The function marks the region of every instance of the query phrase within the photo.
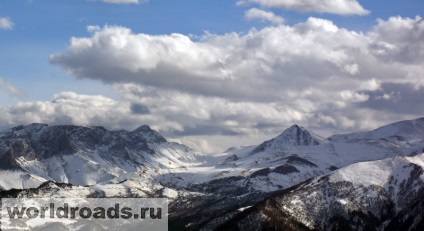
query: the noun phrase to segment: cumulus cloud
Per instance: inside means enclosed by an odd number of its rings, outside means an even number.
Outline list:
[[[276,15],[272,12],[266,11],[260,9],[254,8],[250,9],[245,12],[245,18],[248,20],[257,20],[266,21],[270,22],[274,24],[282,24],[284,21],[285,20],[281,17]]]
[[[13,29],[14,25],[14,24],[10,18],[4,17],[0,17],[0,29],[9,30],[9,29]]]
[[[277,105],[264,102],[232,102],[220,97],[193,96],[189,94],[176,91],[163,90],[155,88],[145,88],[135,84],[116,84],[115,88],[122,96],[124,101],[131,102],[134,104],[143,105],[143,108],[148,108],[149,114],[154,115],[160,115],[164,121],[175,121],[174,126],[169,126],[168,129],[162,129],[163,132],[172,137],[210,135],[244,135],[253,131],[257,133],[260,130],[275,129],[275,124],[285,124],[294,121],[301,121],[302,117],[302,111],[298,111],[294,108],[288,107],[281,108]]]
[[[142,124],[159,124],[161,119],[147,114],[132,113],[130,102],[122,102],[99,95],[83,95],[72,92],[63,92],[55,95],[50,101],[20,102],[12,106],[1,107],[0,112],[2,116],[0,120],[0,125],[2,130],[19,124],[26,124],[35,122],[40,123],[47,123],[51,125],[66,124],[70,124],[92,126],[102,125],[110,129],[133,129]]]
[[[54,124],[75,124],[88,125],[91,119],[95,119],[99,121],[103,120],[104,117],[111,116],[110,114],[105,112],[112,109],[121,110],[116,107],[118,102],[101,96],[93,96],[81,95],[71,92],[66,92],[55,95],[51,101],[24,102],[20,102],[13,106],[3,107],[0,109],[2,114],[1,125],[5,127],[12,126],[15,124],[26,124],[29,122],[27,121]]]
[[[221,97],[237,101],[282,101],[290,99],[309,86],[314,90],[328,88],[330,94],[339,95],[345,88],[359,90],[364,89],[364,82],[384,77],[384,81],[393,81],[406,76],[412,69],[399,62],[397,64],[382,62],[383,54],[375,54],[374,44],[379,42],[378,36],[380,23],[371,34],[365,34],[340,28],[330,21],[316,18],[309,18],[306,22],[291,26],[281,25],[277,27],[267,27],[260,30],[252,30],[245,34],[232,33],[221,35],[206,34],[200,41],[194,41],[182,34],[160,35],[134,34],[130,29],[121,27],[105,27],[99,30],[92,30],[92,37],[84,38],[73,38],[67,51],[52,55],[49,61],[62,67],[77,78],[87,78],[100,80],[107,83],[131,83],[213,97]],[[257,89],[269,89],[264,92]],[[280,89],[288,89],[281,93]]]
[[[415,19],[398,17],[392,17],[386,21],[379,19],[378,24],[371,36],[375,42],[372,45],[372,52],[378,57],[388,62],[393,61],[405,63],[424,63],[424,19],[418,16]]]
[[[305,12],[311,12],[328,13],[344,15],[364,15],[369,14],[369,11],[365,9],[361,6],[357,0],[242,0],[238,1],[237,5],[244,6],[252,4],[257,4],[261,6],[267,7],[284,8],[284,9],[300,11]]]
[[[367,49],[368,41],[365,35],[339,28],[330,21],[311,17],[307,22],[292,26],[268,27],[258,31],[253,30],[243,35],[233,33],[222,35],[207,34],[199,41],[193,41],[183,34],[159,35],[135,34],[129,29],[121,27],[105,27],[99,31],[95,31],[91,38],[72,38],[71,43],[66,52],[55,54],[50,57],[51,63],[61,66],[76,78],[87,78],[100,80],[107,83],[135,83],[148,86],[214,97],[221,97],[237,101],[286,101],[293,98],[305,88],[305,83],[317,89],[328,86],[322,81],[330,77],[340,79],[345,86],[359,86],[361,79],[368,79],[371,73],[361,74],[364,67],[359,64],[375,62],[374,58],[369,56],[364,60],[361,56],[367,55],[361,51]],[[395,74],[390,69],[389,76]],[[280,89],[289,89],[281,93]],[[269,89],[264,92],[258,89]],[[386,68],[380,68],[380,72]]]
[[[72,93],[61,93],[48,102],[22,103],[12,107],[2,109],[8,124],[42,120],[46,122],[103,125],[132,129],[142,124],[150,124],[168,138],[185,141],[206,150],[221,150],[240,141],[273,137],[295,122],[324,135],[341,132],[369,129],[394,121],[422,116],[424,109],[420,107],[407,110],[398,104],[410,105],[421,105],[424,68],[421,63],[423,48],[419,39],[422,31],[420,18],[412,19],[395,17],[378,23],[369,33],[358,32],[339,27],[329,20],[313,18],[293,26],[282,25],[253,30],[243,34],[231,33],[221,35],[206,34],[195,40],[181,34],[159,35],[137,34],[126,28],[117,26],[89,27],[90,37],[72,38],[68,50],[50,56],[50,62],[63,68],[76,78],[98,80],[111,85],[122,97],[119,101],[99,96],[83,96]],[[375,44],[386,43],[396,48],[398,52],[378,52]],[[417,55],[411,55],[405,60],[398,55],[405,52],[413,46]],[[380,107],[376,106],[379,102],[384,102]],[[403,30],[407,35],[398,34]]]

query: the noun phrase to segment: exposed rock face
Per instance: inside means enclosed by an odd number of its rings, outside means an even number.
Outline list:
[[[314,134],[312,134],[304,128],[297,125],[293,125],[293,126],[287,129],[281,134],[275,138],[265,142],[260,145],[251,152],[254,154],[272,148],[277,148],[295,146],[309,146],[318,145],[321,143],[325,142],[325,139]]]
[[[174,158],[193,158],[194,152],[185,146],[173,143],[168,143],[166,139],[146,125],[140,127],[133,131],[109,131],[102,127],[86,127],[66,125],[54,126],[49,126],[45,124],[33,124],[25,126],[19,126],[0,133],[0,158],[4,161],[0,161],[0,170],[24,171],[43,178],[61,183],[70,183],[78,185],[84,185],[105,182],[119,178],[121,174],[133,172],[146,167],[159,167],[162,163],[152,160],[164,154],[161,152],[177,151],[179,155],[183,153],[188,154]],[[171,164],[176,160],[168,160],[169,156],[164,159],[166,164]],[[178,167],[180,163],[174,165]]]

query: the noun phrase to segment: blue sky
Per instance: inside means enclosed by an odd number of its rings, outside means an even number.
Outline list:
[[[133,129],[141,123],[148,123],[169,137],[204,150],[214,150],[224,148],[232,143],[243,144],[271,137],[293,123],[299,123],[325,135],[373,128],[384,123],[423,115],[424,111],[398,112],[393,109],[404,99],[422,94],[423,72],[416,63],[422,61],[423,44],[419,39],[406,36],[399,39],[399,34],[410,33],[419,38],[423,35],[420,24],[424,5],[422,0],[355,1],[337,0],[339,5],[323,9],[315,0],[301,0],[311,5],[308,9],[302,5],[291,7],[284,5],[285,0],[246,0],[244,4],[229,0],[178,1],[172,0],[153,0],[137,3],[110,3],[106,1],[72,0],[65,1],[49,0],[0,0],[0,18],[12,24],[0,26],[0,102],[4,119],[0,121],[0,127],[4,129],[21,123],[44,122],[53,124],[63,122],[81,125],[103,125],[111,129]],[[120,39],[137,40],[133,45],[139,54],[158,61],[153,67],[141,65],[137,71],[148,68],[133,77],[122,65],[132,62],[130,57],[117,55],[126,61],[109,70],[108,64],[118,62],[100,58],[96,67],[89,67],[90,62],[80,64],[74,60],[97,56],[99,51],[92,48],[84,50],[84,57],[69,51],[76,47],[70,44],[71,37],[93,39],[97,33],[100,37],[123,33],[116,28],[130,29],[130,33]],[[222,73],[230,73],[232,79],[248,78],[233,86],[240,86],[233,91],[228,87],[228,93],[207,87],[202,80],[197,79],[186,87],[168,83],[176,79],[170,75],[162,76],[167,69],[160,70],[162,63],[180,61],[168,59],[175,56],[187,61],[191,52],[208,61],[202,54],[206,50],[213,53],[210,58],[224,67]],[[77,116],[62,120],[55,103],[64,97],[79,98],[75,96],[63,95],[65,91],[88,97],[100,96],[105,98],[92,100],[115,100],[116,105],[132,108],[136,105],[142,105],[149,109],[147,115],[126,115],[124,108],[122,119],[115,123],[116,117],[106,119],[90,111],[83,120]],[[317,72],[330,78],[339,78],[331,91],[345,100],[333,106],[328,99],[335,96],[322,96],[322,110],[314,109],[310,100],[305,94],[320,95],[319,90],[326,91],[319,83],[303,82],[300,76],[314,79],[313,73],[297,71],[311,67],[320,68]],[[291,101],[280,100],[277,96],[261,94],[248,94],[253,86],[276,86],[281,83],[283,92],[293,91],[302,107],[292,105]],[[172,114],[175,110],[168,106],[161,107],[157,104],[167,97],[174,99],[184,98],[174,104],[179,109],[195,100],[203,99],[207,104],[220,105],[215,108],[202,108],[197,112]],[[195,76],[218,77],[209,83],[227,85],[223,80],[228,76],[210,72],[210,66],[200,64],[192,66],[181,64],[175,70],[182,71],[180,75],[196,69]],[[243,60],[245,52],[254,52],[259,55],[250,61],[255,65],[263,65],[262,60],[275,60],[252,76],[243,77],[253,72],[248,68],[236,65],[230,58]],[[299,53],[293,54],[285,48],[275,55],[273,49],[264,49],[276,39],[280,44],[274,50],[287,46],[296,46],[289,41],[291,33],[299,38]],[[264,112],[258,117],[250,116],[241,109],[225,115],[216,115],[215,110],[229,105],[233,108],[259,108]],[[325,33],[331,24],[338,28],[336,39],[348,39],[346,43],[335,48],[330,41],[323,41]],[[352,45],[352,49],[336,52],[330,57],[316,53],[308,45],[314,43],[323,50],[332,50]],[[360,79],[354,91],[348,92],[349,79],[335,67],[343,68]],[[406,70],[393,76],[380,76],[377,72],[398,73],[389,70],[388,61]],[[369,63],[375,62],[375,70],[360,62],[366,54],[371,54]],[[360,111],[372,110],[368,116],[353,116],[348,112],[353,109]],[[338,7],[345,2],[355,3],[359,7],[356,11]],[[391,99],[393,104],[387,104],[387,108],[376,107],[380,99]],[[114,57],[118,50],[100,46],[98,48]],[[171,33],[181,34],[190,40],[190,44],[183,43]],[[104,77],[105,73],[92,71],[102,69],[102,64],[109,73],[115,73],[114,77]],[[307,35],[298,31],[308,27],[314,37],[309,41]],[[139,34],[153,36],[154,43],[138,38]],[[275,59],[283,56],[294,63],[289,65],[285,62],[277,63]],[[262,50],[251,47],[249,40],[261,43]],[[360,55],[348,53],[355,49],[370,49]],[[38,108],[41,104],[51,105],[54,112]],[[246,12],[256,8],[256,13],[249,19]],[[190,82],[190,78],[179,77],[174,81]],[[15,111],[28,115],[16,120]],[[97,30],[87,31],[87,26],[99,26]],[[157,47],[158,42],[167,47],[164,51]],[[360,87],[374,82],[378,87]],[[135,96],[131,87],[143,92]],[[352,37],[347,37],[340,30],[347,30]],[[282,119],[279,113],[293,116]],[[147,48],[159,54],[145,53]],[[181,51],[179,47],[182,43],[188,45]],[[158,96],[154,99],[150,97],[153,91]],[[319,57],[310,59],[311,52]],[[273,40],[258,39],[273,36]],[[239,38],[232,38],[230,34],[237,34]],[[416,86],[409,92],[405,92],[411,86]],[[380,24],[376,23],[379,18],[384,21]],[[406,53],[418,50],[414,55]],[[279,91],[275,88],[264,91]],[[158,35],[163,35],[166,39],[162,40]],[[75,70],[83,70],[79,75]],[[53,54],[60,55],[52,59]],[[157,120],[152,117],[164,117]]]

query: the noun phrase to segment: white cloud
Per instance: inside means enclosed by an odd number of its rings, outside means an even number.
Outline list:
[[[254,3],[266,7],[284,8],[286,9],[307,12],[311,12],[328,13],[344,15],[364,15],[369,14],[369,11],[365,9],[361,6],[357,0],[242,0],[237,3],[240,6],[245,6]]]
[[[0,29],[4,29],[6,30],[13,29],[14,25],[14,23],[10,20],[12,19],[3,17],[1,18],[0,19]]]
[[[293,123],[298,123],[324,135],[332,133],[374,128],[388,122],[422,116],[424,107],[410,107],[414,104],[420,105],[423,88],[418,87],[411,92],[411,86],[420,86],[423,82],[424,68],[421,64],[422,55],[420,19],[396,18],[380,22],[368,33],[356,32],[339,27],[329,20],[310,18],[305,22],[292,26],[282,25],[249,31],[245,34],[231,33],[222,35],[206,34],[195,41],[182,34],[160,35],[136,34],[129,29],[117,26],[100,28],[90,27],[91,36],[84,38],[72,38],[71,43],[66,51],[52,55],[49,61],[62,67],[75,77],[94,79],[112,85],[122,98],[114,100],[99,96],[84,96],[68,93],[61,93],[48,102],[22,103],[2,110],[8,124],[28,123],[28,121],[43,121],[51,123],[61,123],[65,121],[76,124],[104,125],[132,129],[142,124],[149,124],[156,128],[168,138],[186,141],[207,151],[222,149],[234,144],[248,144],[241,141],[259,139],[277,134]],[[397,53],[375,52],[377,43],[386,43],[397,49]],[[407,60],[400,59],[397,55],[411,48],[416,49],[416,55],[409,55]],[[410,28],[406,36],[397,34],[405,28]],[[383,100],[385,104],[382,110],[377,107]]]
[[[357,86],[361,78],[369,78],[359,74],[365,60],[357,57],[364,54],[361,50],[367,49],[368,43],[367,37],[358,33],[339,28],[330,21],[311,17],[307,22],[292,26],[281,26],[265,28],[259,31],[253,30],[243,36],[235,33],[220,35],[207,35],[199,42],[193,41],[185,35],[177,34],[155,36],[144,34],[134,34],[129,29],[121,27],[107,27],[95,32],[91,38],[73,38],[67,52],[51,55],[50,61],[64,68],[75,77],[96,79],[111,83],[123,83],[130,82],[159,88],[176,90],[189,93],[238,100],[261,101],[279,101],[288,98],[278,91],[282,87],[298,92],[304,88],[303,83],[322,85],[322,80],[332,76]],[[354,73],[359,79],[349,79]],[[298,68],[302,65],[308,65],[308,68]],[[269,91],[257,91],[260,87]],[[286,81],[296,77],[297,81]],[[372,61],[374,57],[366,57]]]
[[[87,125],[95,126],[102,125],[110,129],[133,129],[142,124],[160,124],[160,118],[155,118],[150,115],[141,115],[131,113],[130,102],[117,101],[100,95],[83,95],[72,92],[63,92],[56,95],[49,101],[24,102],[20,102],[15,105],[2,107],[0,108],[1,120],[1,129],[3,129],[20,124],[26,124],[35,122],[42,123],[47,123],[51,125],[64,124]]]
[[[298,121],[302,119],[302,112],[290,107],[280,108],[276,105],[266,103],[252,102],[234,102],[218,97],[210,97],[200,96],[194,97],[190,94],[154,88],[146,88],[133,84],[118,84],[114,86],[122,95],[124,101],[135,103],[142,105],[149,109],[149,114],[160,116],[166,121],[175,121],[174,126],[170,126],[162,131],[175,136],[181,135],[185,136],[222,134],[226,135],[247,134],[254,127],[261,123],[266,124],[283,124],[292,121]]]
[[[368,100],[369,98],[369,96],[365,94],[361,93],[359,93],[351,91],[344,91],[340,93],[340,95],[344,101],[351,102],[364,102]]]
[[[374,79],[372,79],[368,81],[363,82],[363,84],[361,88],[361,89],[371,91],[376,91],[381,89],[382,80],[381,82],[381,80],[377,80],[373,78]]]
[[[386,21],[379,19],[378,24],[371,36],[374,41],[372,45],[372,53],[386,61],[394,61],[406,63],[424,63],[424,19],[418,16],[414,19],[398,17],[392,17]]]
[[[260,9],[254,8],[250,9],[245,12],[245,18],[248,20],[257,20],[268,21],[274,24],[282,24],[284,21],[285,20],[281,17],[276,15],[272,12],[266,11]]]
[[[2,117],[2,125],[4,126],[18,124],[26,124],[30,122],[40,122],[52,124],[75,124],[86,125],[90,124],[90,120],[94,118],[99,121],[108,116],[113,116],[110,114],[104,112],[112,110],[112,108],[119,112],[120,110],[117,106],[117,102],[101,96],[92,96],[78,95],[69,91],[55,95],[51,101],[24,102],[20,102],[13,106],[6,107],[2,107],[1,111]]]
[[[100,31],[101,28],[99,26],[95,25],[90,25],[88,26],[87,27],[87,31],[89,32],[93,32]]]

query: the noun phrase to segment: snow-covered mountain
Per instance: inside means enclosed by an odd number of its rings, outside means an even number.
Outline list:
[[[170,202],[170,227],[176,229],[188,228],[210,230],[216,228],[248,206],[252,206],[269,196],[312,178],[326,175],[335,170],[343,172],[341,168],[354,164],[365,164],[369,161],[381,160],[387,158],[398,158],[407,160],[423,152],[424,144],[424,118],[394,123],[369,132],[345,134],[324,138],[295,124],[275,138],[258,145],[231,148],[224,153],[202,154],[180,144],[170,142],[148,126],[144,125],[133,131],[109,131],[101,127],[57,126],[49,126],[45,124],[34,124],[16,127],[0,133],[0,194],[4,196],[61,197],[168,197]],[[367,174],[357,176],[370,178]],[[385,172],[391,172],[389,167]],[[369,191],[358,191],[364,193]]]
[[[157,132],[144,125],[131,132],[125,131],[109,131],[101,127],[55,126],[49,126],[45,124],[33,124],[26,126],[19,126],[0,133],[0,169],[14,179],[14,185],[0,180],[0,188],[4,189],[17,188],[25,188],[48,181],[84,186],[105,183],[114,183],[128,179],[133,174],[139,172],[148,172],[152,170],[168,169],[183,167],[189,167],[197,164],[197,153],[183,145],[169,142]]]
[[[424,118],[411,121],[404,121],[383,127],[370,132],[357,133],[335,136],[325,139],[296,125],[291,127],[275,138],[256,146],[233,148],[222,154],[216,155],[215,159],[221,158],[220,164],[213,166],[202,173],[208,181],[225,178],[233,179],[233,184],[256,191],[270,192],[289,187],[312,177],[318,176],[351,164],[364,161],[377,160],[397,156],[410,156],[422,152],[424,145]],[[390,131],[384,136],[384,130]],[[194,180],[193,183],[203,183]],[[411,129],[411,133],[406,132]],[[195,171],[193,174],[199,175]]]
[[[353,164],[324,176],[318,177],[296,186],[278,193],[259,204],[246,210],[219,228],[221,230],[284,230],[310,230],[421,230],[424,226],[424,154],[411,157],[396,157],[380,160]]]

